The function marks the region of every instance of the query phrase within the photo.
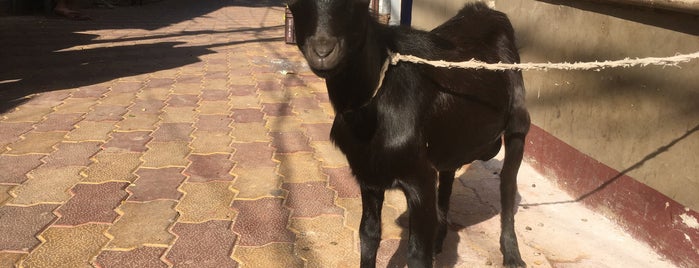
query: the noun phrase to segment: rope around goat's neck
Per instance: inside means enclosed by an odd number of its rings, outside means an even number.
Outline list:
[[[650,65],[679,67],[678,64],[688,62],[695,59],[699,59],[699,51],[688,54],[683,54],[667,57],[658,57],[636,58],[634,59],[626,58],[622,60],[596,62],[554,63],[504,63],[500,62],[496,63],[487,63],[473,59],[463,62],[449,62],[441,60],[428,60],[410,55],[403,55],[399,53],[389,51],[389,58],[392,65],[396,65],[401,61],[414,63],[431,65],[436,67],[469,69],[506,70],[519,70],[523,71],[532,70],[537,70],[546,71],[551,69],[566,70],[591,70],[598,71],[608,68],[616,68],[620,67],[627,68],[639,65],[643,67]]]
[[[368,99],[370,100],[374,98],[378,93],[381,87],[390,63],[392,62],[393,58],[392,59],[393,52],[389,51],[388,52],[388,56],[384,62],[380,71],[380,74],[378,83],[372,94],[372,96]]]

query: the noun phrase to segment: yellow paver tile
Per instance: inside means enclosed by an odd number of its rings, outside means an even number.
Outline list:
[[[104,224],[87,224],[74,227],[51,227],[40,235],[46,241],[31,252],[23,263],[23,267],[92,267],[90,262],[98,255],[100,249],[108,242],[108,238],[104,234],[108,226]]]
[[[106,233],[113,238],[105,248],[110,249],[133,249],[137,247],[145,245],[158,246],[168,246],[173,240],[176,237],[168,231],[170,227],[175,221],[177,217],[177,212],[174,208],[177,202],[169,200],[156,200],[143,203],[127,202],[117,208],[117,212],[122,215],[111,227]]]
[[[13,204],[28,205],[42,203],[54,203],[67,201],[72,196],[68,190],[81,181],[80,171],[84,168],[77,166],[51,167],[44,167],[42,166],[28,173],[29,179],[10,193],[16,197],[9,202]]]
[[[133,173],[141,163],[141,153],[113,152],[102,151],[96,154],[93,158],[94,163],[91,164],[83,173],[84,177],[82,182],[91,182],[98,183],[110,181],[127,181],[132,182],[137,178]]]
[[[203,183],[185,183],[180,186],[180,190],[185,193],[183,198],[179,202],[176,209],[180,214],[177,222],[183,222],[198,223],[213,220],[231,220],[235,218],[236,212],[231,208],[231,204],[235,198],[235,192],[231,188],[231,182],[207,182]]]
[[[189,161],[186,159],[191,150],[188,146],[188,142],[176,141],[170,142],[150,142],[147,146],[149,149],[144,153],[142,158],[144,162],[143,167],[150,167],[154,168],[174,166],[181,166],[183,167],[188,165]]]
[[[147,130],[155,130],[155,125],[160,119],[157,114],[127,114],[122,121],[118,122],[117,125],[119,127],[119,131],[124,131]]]
[[[359,229],[362,211],[362,204],[360,198],[336,198],[335,203],[337,206],[342,207],[345,211],[345,226],[357,232]]]
[[[109,139],[109,135],[116,127],[113,122],[80,121],[73,130],[66,135],[66,139],[72,141],[105,141]]]
[[[131,93],[118,93],[108,92],[105,97],[101,98],[99,101],[102,105],[125,106],[129,106],[135,97],[135,94]]]
[[[347,160],[345,156],[333,143],[328,141],[322,142],[311,142],[311,146],[315,149],[317,156],[321,162],[322,167],[341,167],[348,166]]]
[[[288,87],[284,89],[291,95],[291,96],[295,98],[306,97],[315,97],[315,94],[313,94],[317,91],[313,88],[305,86],[296,86],[292,87]]]
[[[227,100],[224,100],[220,101],[200,101],[199,106],[197,109],[201,114],[230,114],[231,106],[230,108],[229,101]]]
[[[158,87],[160,88],[146,88],[144,89],[136,95],[138,99],[151,100],[158,100],[165,101],[170,93],[170,88],[162,87]]]
[[[288,116],[282,116],[278,117],[268,117],[267,120],[266,127],[272,132],[292,132],[301,131],[305,130],[301,126],[301,122],[296,117]]]
[[[237,246],[232,256],[243,264],[244,267],[255,267],[276,268],[299,267],[304,267],[304,261],[296,256],[294,253],[294,245],[289,243],[272,243],[259,247],[253,247]]]
[[[280,161],[279,168],[279,174],[283,176],[283,181],[286,183],[298,183],[314,181],[327,181],[327,176],[321,172],[320,163],[314,158],[312,153],[294,153],[292,154],[276,154],[274,159]]]
[[[281,183],[281,178],[275,171],[275,167],[243,168],[237,167],[233,169],[232,173],[236,175],[236,179],[233,185],[239,192],[236,198],[241,199],[257,199],[265,197],[278,197],[282,195],[282,191],[280,189]]]
[[[289,93],[289,92],[281,90],[277,90],[273,91],[260,91],[260,100],[264,103],[288,103],[291,99],[294,96]]]
[[[253,95],[250,95],[246,96],[231,96],[231,99],[229,103],[232,109],[236,109],[257,108],[261,108],[258,97]]]
[[[193,107],[165,107],[161,115],[162,123],[190,123],[195,121],[195,116],[196,112]]]
[[[3,203],[11,198],[11,196],[9,193],[9,191],[16,185],[0,185],[0,205],[5,204]]]
[[[358,267],[360,258],[358,253],[353,231],[343,225],[343,221],[342,217],[336,216],[327,216],[326,215],[313,218],[294,218],[290,220],[290,229],[294,230],[297,234],[297,240],[295,248],[295,253],[307,261],[307,267]]]
[[[16,253],[4,252],[0,252],[0,267],[16,267],[18,266],[18,262],[26,255],[28,254],[24,253]]]
[[[7,154],[28,154],[33,153],[44,154],[48,154],[54,151],[53,146],[60,142],[64,139],[66,132],[29,132],[23,136],[23,139],[19,141],[9,145],[10,150]]]
[[[333,121],[331,117],[322,109],[312,109],[310,110],[298,111],[298,118],[303,122],[307,124],[318,123],[329,123]]]
[[[11,111],[4,114],[5,122],[38,122],[42,120],[44,116],[45,116],[54,110],[50,107],[46,106],[32,105],[27,105],[25,106],[20,106]]]
[[[263,142],[272,141],[268,134],[268,130],[263,122],[253,122],[249,123],[232,123],[232,129],[230,134],[236,142]]]
[[[199,131],[195,131],[192,135],[194,138],[191,144],[193,154],[194,153],[200,154],[221,153],[231,153],[235,150],[230,146],[233,140],[227,132]]]
[[[201,92],[202,88],[202,84],[198,83],[177,83],[173,86],[172,90],[173,94],[198,94]]]
[[[56,107],[56,113],[64,114],[73,113],[85,113],[89,112],[91,107],[97,103],[91,101],[87,101],[81,98],[69,98],[65,100],[64,99],[64,103]]]

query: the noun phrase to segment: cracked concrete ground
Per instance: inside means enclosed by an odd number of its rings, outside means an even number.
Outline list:
[[[0,27],[0,57],[3,62],[0,74],[0,218],[0,267],[358,267],[358,231],[361,204],[358,190],[345,160],[327,138],[333,115],[323,81],[309,72],[295,46],[283,44],[283,7],[280,1],[210,0],[194,1],[169,0],[112,10],[87,10],[95,21],[76,21],[39,17],[1,17]],[[672,267],[646,246],[635,241],[609,221],[574,203],[535,206],[537,203],[571,200],[525,164],[521,170],[519,207],[516,225],[523,257],[531,267]],[[440,267],[500,267],[497,159],[462,168],[455,183],[448,238],[436,264]],[[388,192],[383,213],[383,238],[379,255],[379,267],[405,267],[405,199],[399,191]]]

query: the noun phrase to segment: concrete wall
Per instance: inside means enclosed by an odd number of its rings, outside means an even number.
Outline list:
[[[692,209],[699,212],[699,99],[699,60],[678,67],[653,67],[592,71],[572,71],[524,72],[528,92],[527,100],[534,124],[585,154],[619,171],[632,169],[626,174]],[[590,61],[631,57],[666,56],[699,51],[699,19],[694,15],[665,11],[574,1],[503,0],[499,1],[487,1],[497,9],[508,14],[514,25],[523,62]],[[466,0],[415,0],[413,10],[413,27],[430,29],[453,15]]]

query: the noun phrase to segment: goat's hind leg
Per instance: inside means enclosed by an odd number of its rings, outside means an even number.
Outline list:
[[[435,254],[441,253],[443,249],[443,243],[445,239],[447,232],[447,218],[452,190],[455,172],[453,169],[448,171],[440,171],[439,174],[438,202],[439,214],[440,212],[439,218],[437,235],[435,243]]]
[[[362,208],[362,215],[360,223],[360,229],[361,265],[362,268],[372,268],[376,266],[376,257],[381,238],[381,212],[384,199],[384,190],[363,186],[361,186]]]
[[[501,214],[501,227],[500,248],[504,259],[503,263],[505,267],[527,267],[522,259],[520,253],[514,227],[514,214],[515,202],[517,191],[517,175],[523,156],[526,135],[529,129],[530,121],[527,110],[520,110],[513,114],[504,136],[505,148],[505,157],[500,177],[501,177],[500,187],[502,211]]]

